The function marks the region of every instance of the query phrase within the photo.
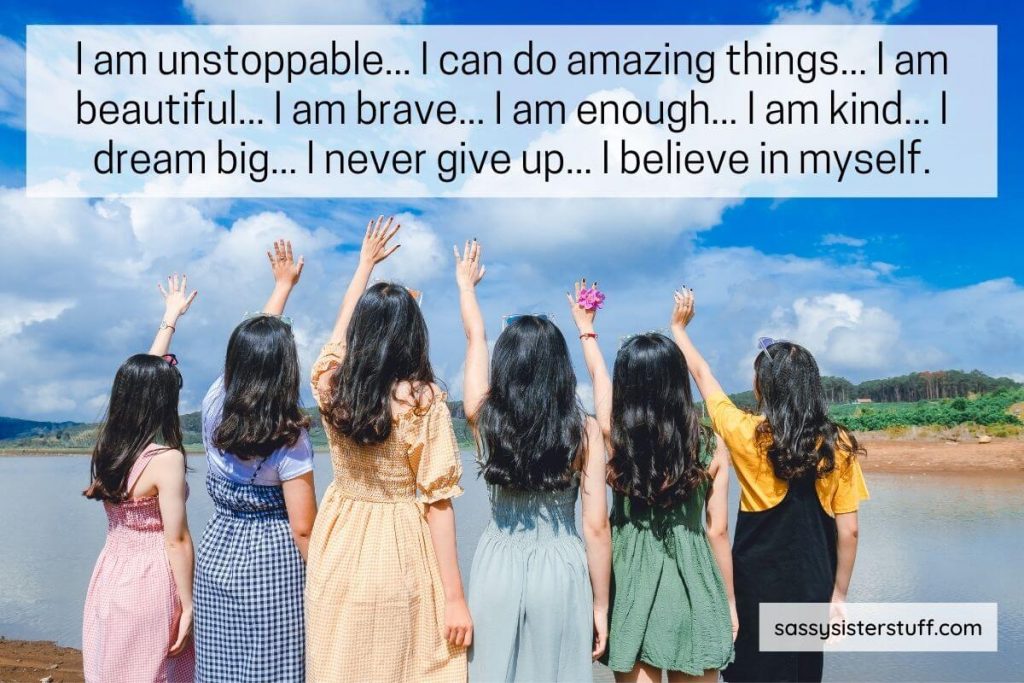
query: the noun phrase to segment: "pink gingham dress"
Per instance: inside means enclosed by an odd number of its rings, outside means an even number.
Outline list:
[[[154,681],[172,683],[193,681],[194,652],[191,642],[182,654],[168,658],[168,650],[174,639],[181,606],[165,550],[162,521],[157,496],[115,503],[104,502],[108,523],[106,543],[96,563],[86,598],[83,625],[83,651],[85,680],[91,682],[120,681],[138,683]],[[138,458],[129,475],[126,490],[130,491],[160,446],[150,445]]]

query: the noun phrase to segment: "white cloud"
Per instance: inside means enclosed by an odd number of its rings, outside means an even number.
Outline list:
[[[401,245],[398,251],[378,268],[375,275],[382,279],[399,281],[415,289],[421,288],[423,284],[436,278],[447,270],[451,257],[447,247],[443,246],[438,236],[427,223],[408,213],[397,214],[394,220],[401,225],[400,233],[394,242]]]
[[[869,241],[862,238],[857,238],[843,234],[835,233],[824,234],[821,240],[821,245],[830,246],[836,245],[853,247],[857,248],[865,246]]]
[[[425,4],[424,0],[291,0],[284,2],[273,0],[251,0],[247,2],[225,2],[221,0],[184,0],[185,7],[197,21],[208,23],[243,24],[351,24],[416,23],[422,19]]]
[[[832,293],[819,296],[797,298],[789,311],[779,310],[774,318],[773,327],[781,328],[782,334],[771,334],[773,330],[764,330],[765,334],[784,337],[796,341],[815,353],[820,365],[836,374],[852,370],[879,370],[899,360],[900,325],[898,320],[882,308],[865,305],[863,300],[841,293]]]
[[[21,298],[7,293],[0,292],[0,340],[20,333],[23,329],[31,324],[55,319],[74,304],[71,300],[38,301]]]
[[[25,125],[25,50],[20,44],[5,36],[0,35],[0,124],[23,129]]]

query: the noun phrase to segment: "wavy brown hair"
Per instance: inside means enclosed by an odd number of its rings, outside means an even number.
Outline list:
[[[267,457],[281,447],[294,445],[311,422],[300,406],[298,354],[290,325],[275,316],[261,315],[242,322],[233,331],[228,344],[224,373],[224,400],[221,421],[214,432],[213,442],[216,447],[243,460]]]
[[[699,412],[694,405],[686,361],[678,346],[663,334],[647,333],[632,338],[621,347],[616,358],[613,374],[611,453],[608,463],[608,483],[616,492],[650,506],[668,508],[685,501],[702,483],[709,480],[708,469],[700,456],[715,443],[711,429],[701,423]]]
[[[829,418],[828,405],[822,386],[819,368],[812,354],[800,345],[789,342],[775,342],[755,358],[755,383],[758,399],[758,410],[766,419],[759,423],[756,432],[756,444],[765,452],[776,476],[787,481],[805,478],[822,478],[836,470],[838,454],[845,455],[844,467],[851,460],[866,453],[853,434]]]
[[[408,381],[416,388],[433,386],[435,379],[429,358],[429,338],[426,324],[418,305],[406,287],[393,283],[376,283],[359,298],[347,331],[345,357],[331,379],[331,399],[321,410],[324,419],[338,432],[362,446],[386,441],[391,434],[393,417],[391,403],[396,386],[401,382]]]

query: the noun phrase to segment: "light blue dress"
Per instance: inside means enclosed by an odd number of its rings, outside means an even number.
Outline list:
[[[473,645],[469,653],[469,680],[475,682],[520,681],[592,681],[593,599],[584,545],[576,529],[575,513],[578,485],[559,492],[520,492],[493,486],[490,491],[492,519],[478,543],[471,570],[469,586],[469,604],[474,623]]]

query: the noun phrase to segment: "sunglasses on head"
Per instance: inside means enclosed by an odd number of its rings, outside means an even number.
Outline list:
[[[291,317],[285,315],[271,314],[260,312],[247,312],[243,317],[243,321],[247,321],[256,318],[263,317],[274,318],[279,320],[290,328],[293,322]]]
[[[161,358],[166,362],[173,368],[177,367],[179,363],[176,355],[172,353],[168,353],[161,356]],[[183,378],[179,371],[178,375],[179,385],[180,390],[183,386]]]
[[[760,337],[757,342],[759,350],[764,353],[769,360],[773,360],[770,350],[771,346],[788,341],[784,339],[777,339],[769,337]]]
[[[534,317],[549,322],[554,322],[554,318],[553,314],[543,313],[519,313],[515,314],[509,314],[502,317],[502,331],[512,324],[513,324],[521,319],[528,317]]]
[[[663,328],[656,329],[643,332],[633,333],[622,336],[619,340],[619,348],[621,348],[629,342],[634,339],[641,336],[657,334],[669,336],[668,331]]]

